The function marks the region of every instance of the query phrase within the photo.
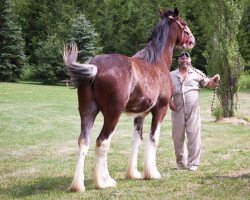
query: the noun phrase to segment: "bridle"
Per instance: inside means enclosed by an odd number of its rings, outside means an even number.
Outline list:
[[[185,28],[181,23],[181,22],[172,16],[168,16],[168,18],[173,19],[179,26],[182,32],[181,34],[182,34],[181,38],[182,37],[180,44],[180,46],[184,46],[185,45],[189,46],[190,44],[191,39],[191,35],[189,31],[185,30]],[[187,39],[186,41],[185,37],[185,33],[186,34],[188,38]]]

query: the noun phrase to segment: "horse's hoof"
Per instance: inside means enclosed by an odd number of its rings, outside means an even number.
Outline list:
[[[95,188],[100,189],[108,188],[111,187],[115,187],[117,184],[117,182],[113,179],[110,177],[108,178],[101,180],[103,181],[98,181],[98,183],[95,183]]]
[[[144,171],[144,177],[143,178],[147,180],[152,179],[161,179],[161,175],[157,169],[155,169],[148,171]]]
[[[128,179],[141,179],[142,177],[140,172],[136,169],[132,170],[127,170],[126,175],[125,173],[125,178]]]
[[[110,187],[114,187],[118,184],[117,183],[114,179],[110,178],[107,180],[107,185],[105,186]]]
[[[72,184],[71,185],[68,190],[71,192],[84,192],[85,190],[85,189],[84,185],[80,185]]]

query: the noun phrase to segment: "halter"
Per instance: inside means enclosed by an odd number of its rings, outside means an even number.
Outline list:
[[[169,16],[169,18],[175,20],[175,21],[179,26],[180,27],[182,32],[181,35],[182,33],[182,37],[181,41],[180,46],[184,46],[186,43],[187,47],[190,43],[191,38],[190,36],[190,32],[186,31],[184,27],[180,22],[180,21],[175,18],[171,16]],[[185,33],[186,33],[188,37],[186,41],[185,39]]]

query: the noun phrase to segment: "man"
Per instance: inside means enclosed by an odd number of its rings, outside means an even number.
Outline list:
[[[183,51],[178,58],[179,69],[172,71],[170,75],[172,82],[173,90],[173,94],[172,99],[169,104],[170,108],[172,111],[171,115],[172,121],[172,136],[175,150],[176,160],[177,169],[185,169],[186,167],[191,171],[196,171],[198,167],[200,159],[201,143],[201,122],[200,117],[199,94],[198,94],[200,87],[215,88],[220,78],[218,74],[210,79],[205,76],[200,70],[194,69],[191,65],[191,59],[189,53]],[[184,154],[184,148],[185,132],[187,137],[187,147],[188,153],[186,158]]]

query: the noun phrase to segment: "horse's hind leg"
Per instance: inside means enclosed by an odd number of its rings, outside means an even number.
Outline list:
[[[112,112],[107,112],[110,114],[104,113],[104,124],[100,134],[97,139],[96,141],[95,158],[95,165],[94,174],[93,176],[95,188],[100,188],[115,187],[116,185],[116,181],[110,177],[107,164],[107,153],[109,149],[110,143],[111,138],[121,114],[121,112],[114,112],[110,111]]]
[[[153,110],[152,113],[153,117],[152,118],[151,131],[150,136],[146,142],[145,148],[144,161],[143,174],[144,172],[144,179],[159,179],[162,177],[161,176],[156,166],[156,154],[157,146],[159,142],[160,131],[160,127],[161,123],[165,116],[167,111],[167,107],[161,107]]]
[[[129,159],[128,164],[127,170],[125,176],[128,179],[136,179],[141,178],[141,175],[137,168],[137,161],[138,153],[138,149],[140,145],[142,140],[143,128],[144,116],[139,116],[134,119],[134,131],[132,143],[132,147]]]
[[[90,131],[93,125],[95,118],[97,115],[99,111],[93,99],[92,93],[89,87],[84,87],[86,88],[79,88],[78,90],[79,112],[81,119],[81,132],[78,141],[79,150],[77,162],[74,174],[74,177],[70,187],[69,190],[73,192],[81,192],[85,190],[84,183],[84,163],[85,157],[88,151],[90,142]]]

